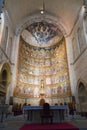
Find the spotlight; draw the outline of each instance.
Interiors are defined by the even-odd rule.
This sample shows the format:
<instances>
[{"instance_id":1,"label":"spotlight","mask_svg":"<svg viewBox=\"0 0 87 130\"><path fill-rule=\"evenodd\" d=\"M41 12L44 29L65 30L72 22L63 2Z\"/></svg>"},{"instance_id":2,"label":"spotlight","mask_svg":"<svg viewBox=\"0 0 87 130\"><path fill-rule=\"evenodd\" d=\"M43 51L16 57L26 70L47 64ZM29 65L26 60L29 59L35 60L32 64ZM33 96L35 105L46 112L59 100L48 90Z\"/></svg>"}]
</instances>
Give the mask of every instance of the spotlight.
<instances>
[{"instance_id":1,"label":"spotlight","mask_svg":"<svg viewBox=\"0 0 87 130\"><path fill-rule=\"evenodd\" d=\"M40 12L42 14L46 13L45 12L45 5L44 0L43 0L43 4L42 9Z\"/></svg>"},{"instance_id":2,"label":"spotlight","mask_svg":"<svg viewBox=\"0 0 87 130\"><path fill-rule=\"evenodd\" d=\"M44 10L41 10L40 13L43 14L44 14Z\"/></svg>"}]
</instances>

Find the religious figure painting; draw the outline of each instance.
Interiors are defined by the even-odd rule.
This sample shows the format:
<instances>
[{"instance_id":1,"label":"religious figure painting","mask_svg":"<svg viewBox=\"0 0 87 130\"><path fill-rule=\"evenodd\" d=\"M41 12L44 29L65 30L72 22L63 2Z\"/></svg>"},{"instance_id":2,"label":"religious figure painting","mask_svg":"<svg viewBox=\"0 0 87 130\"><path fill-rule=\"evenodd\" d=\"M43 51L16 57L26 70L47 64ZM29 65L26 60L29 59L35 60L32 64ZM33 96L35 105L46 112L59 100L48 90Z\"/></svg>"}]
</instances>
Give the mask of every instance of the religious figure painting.
<instances>
[{"instance_id":1,"label":"religious figure painting","mask_svg":"<svg viewBox=\"0 0 87 130\"><path fill-rule=\"evenodd\" d=\"M51 90L50 87L47 87L45 91L47 96L49 96L51 94Z\"/></svg>"},{"instance_id":2,"label":"religious figure painting","mask_svg":"<svg viewBox=\"0 0 87 130\"><path fill-rule=\"evenodd\" d=\"M34 38L35 36L36 41L40 42L44 41L45 42L49 41L49 40L58 34L58 31L54 25L49 23L49 25L47 22L43 21L39 22L37 22L32 24L29 26L28 26L27 30L31 33Z\"/></svg>"},{"instance_id":3,"label":"religious figure painting","mask_svg":"<svg viewBox=\"0 0 87 130\"><path fill-rule=\"evenodd\" d=\"M63 92L63 90L61 86L58 86L57 91L58 95L61 95Z\"/></svg>"},{"instance_id":4,"label":"religious figure painting","mask_svg":"<svg viewBox=\"0 0 87 130\"><path fill-rule=\"evenodd\" d=\"M39 89L40 88L36 87L34 89L34 97L38 97L39 95Z\"/></svg>"},{"instance_id":5,"label":"religious figure painting","mask_svg":"<svg viewBox=\"0 0 87 130\"><path fill-rule=\"evenodd\" d=\"M39 89L41 82L40 84L41 79L44 79L45 93L50 95L50 93L54 96L60 96L64 94L65 92L65 94L69 93L69 79L67 63L67 59L65 56L65 51L63 42L57 43L60 44L53 47L55 48L48 48L50 47L44 48L39 47L35 48L35 47L28 44L23 41L23 39L22 38L22 43L20 43L21 49L19 52L18 66L17 71L17 86L19 86L19 88L16 88L17 94L16 92L16 96L21 95L25 95L33 97L33 96L37 96L39 92L38 87ZM27 53L24 52L28 51L27 52ZM22 53L21 51L22 49ZM65 83L66 81L66 85ZM19 92L20 90L20 94Z\"/></svg>"},{"instance_id":6,"label":"religious figure painting","mask_svg":"<svg viewBox=\"0 0 87 130\"><path fill-rule=\"evenodd\" d=\"M31 24L23 30L21 36L22 34L22 38L26 40L27 44L28 43L32 45L40 47L45 47L43 46L47 47L52 45L59 41L59 40L63 38L63 35L59 28L55 25L51 23L44 20L43 20L39 22L35 22ZM26 39L25 38L26 36Z\"/></svg>"},{"instance_id":7,"label":"religious figure painting","mask_svg":"<svg viewBox=\"0 0 87 130\"><path fill-rule=\"evenodd\" d=\"M46 78L46 84L51 84L51 78L47 77L49 78Z\"/></svg>"}]
</instances>

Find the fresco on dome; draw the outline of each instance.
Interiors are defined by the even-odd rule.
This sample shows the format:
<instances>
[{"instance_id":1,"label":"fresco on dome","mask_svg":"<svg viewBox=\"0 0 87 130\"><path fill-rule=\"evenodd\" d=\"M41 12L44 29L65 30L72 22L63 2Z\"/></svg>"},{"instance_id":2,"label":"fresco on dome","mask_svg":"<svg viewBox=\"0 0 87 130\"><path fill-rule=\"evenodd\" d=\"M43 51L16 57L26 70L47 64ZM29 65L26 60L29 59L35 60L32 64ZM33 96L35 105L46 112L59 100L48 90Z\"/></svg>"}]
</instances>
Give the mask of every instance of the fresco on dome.
<instances>
[{"instance_id":1,"label":"fresco on dome","mask_svg":"<svg viewBox=\"0 0 87 130\"><path fill-rule=\"evenodd\" d=\"M63 36L62 32L59 30L57 26L52 24L53 23L49 23L45 21L40 21L42 22L37 22L33 23L30 25L24 30L23 29L22 36L23 38L27 43L32 44L36 46L44 47L45 46L50 46L59 41Z\"/></svg>"},{"instance_id":2,"label":"fresco on dome","mask_svg":"<svg viewBox=\"0 0 87 130\"><path fill-rule=\"evenodd\" d=\"M53 24L48 24L47 22L43 21L41 22L37 22L32 24L26 28L32 35L34 38L35 36L35 39L39 42L43 42L41 41L46 42L47 42L52 38L58 34L58 32L56 28Z\"/></svg>"}]
</instances>

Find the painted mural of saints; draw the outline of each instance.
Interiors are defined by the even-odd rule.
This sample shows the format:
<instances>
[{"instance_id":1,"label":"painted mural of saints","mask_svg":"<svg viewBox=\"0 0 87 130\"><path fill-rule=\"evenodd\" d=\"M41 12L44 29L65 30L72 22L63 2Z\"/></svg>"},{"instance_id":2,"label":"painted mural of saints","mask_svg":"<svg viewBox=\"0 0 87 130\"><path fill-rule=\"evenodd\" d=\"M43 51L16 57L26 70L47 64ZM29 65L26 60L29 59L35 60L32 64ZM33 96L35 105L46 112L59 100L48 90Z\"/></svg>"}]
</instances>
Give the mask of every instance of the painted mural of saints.
<instances>
[{"instance_id":1,"label":"painted mural of saints","mask_svg":"<svg viewBox=\"0 0 87 130\"><path fill-rule=\"evenodd\" d=\"M35 87L34 92L34 97L38 97L39 93L39 88L37 87Z\"/></svg>"},{"instance_id":2,"label":"painted mural of saints","mask_svg":"<svg viewBox=\"0 0 87 130\"><path fill-rule=\"evenodd\" d=\"M46 90L46 95L50 95L51 94L51 90L50 87L47 87Z\"/></svg>"},{"instance_id":3,"label":"painted mural of saints","mask_svg":"<svg viewBox=\"0 0 87 130\"><path fill-rule=\"evenodd\" d=\"M61 86L60 85L57 89L57 92L59 95L63 93L63 90Z\"/></svg>"}]
</instances>

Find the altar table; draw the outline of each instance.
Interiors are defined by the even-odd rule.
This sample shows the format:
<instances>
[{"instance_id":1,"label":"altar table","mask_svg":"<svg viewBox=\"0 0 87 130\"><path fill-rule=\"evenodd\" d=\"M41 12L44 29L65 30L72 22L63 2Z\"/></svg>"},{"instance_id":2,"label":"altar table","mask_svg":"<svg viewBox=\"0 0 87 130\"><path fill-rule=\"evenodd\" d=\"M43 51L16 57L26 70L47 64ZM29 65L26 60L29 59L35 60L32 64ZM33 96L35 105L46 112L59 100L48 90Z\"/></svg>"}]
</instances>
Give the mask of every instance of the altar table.
<instances>
[{"instance_id":1,"label":"altar table","mask_svg":"<svg viewBox=\"0 0 87 130\"><path fill-rule=\"evenodd\" d=\"M24 106L23 108L23 112L24 116L26 112L27 116L27 120L31 121L32 122L39 122L42 120L40 118L41 112L43 108L42 106ZM54 123L59 122L60 122L64 120L65 116L68 116L69 114L69 109L67 105L62 105L60 106L50 106L50 108L53 114L53 122L56 122Z\"/></svg>"}]
</instances>

